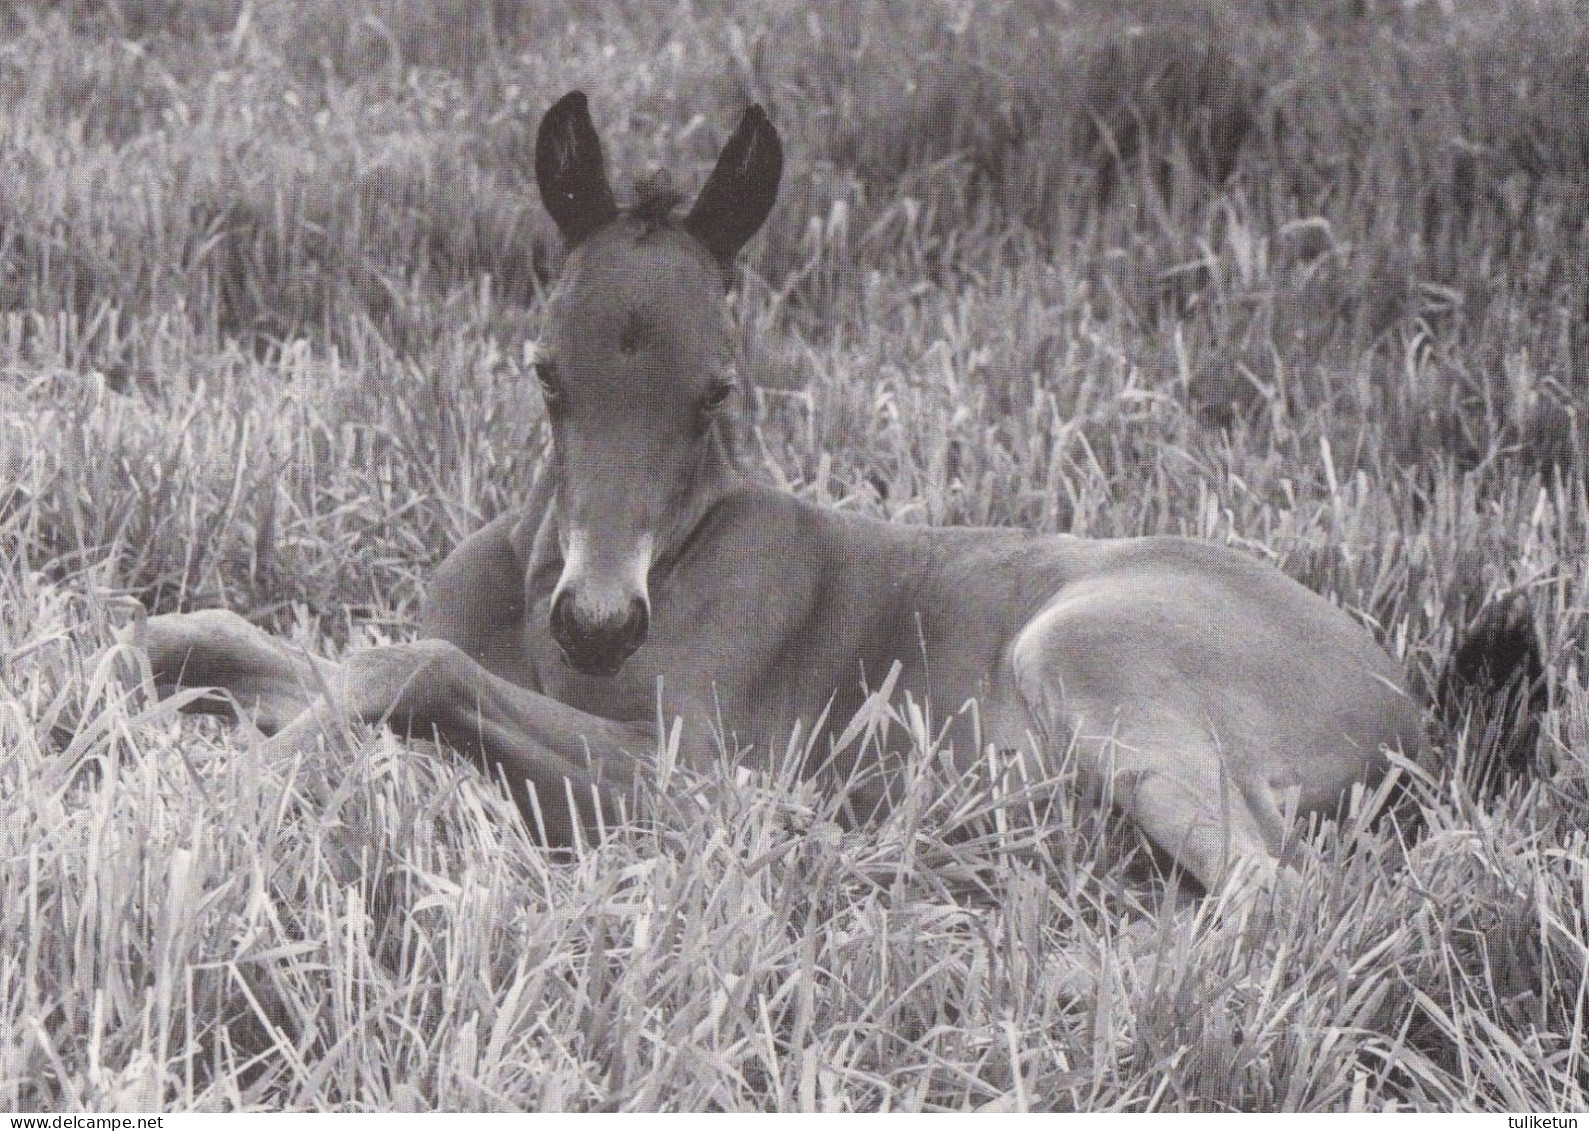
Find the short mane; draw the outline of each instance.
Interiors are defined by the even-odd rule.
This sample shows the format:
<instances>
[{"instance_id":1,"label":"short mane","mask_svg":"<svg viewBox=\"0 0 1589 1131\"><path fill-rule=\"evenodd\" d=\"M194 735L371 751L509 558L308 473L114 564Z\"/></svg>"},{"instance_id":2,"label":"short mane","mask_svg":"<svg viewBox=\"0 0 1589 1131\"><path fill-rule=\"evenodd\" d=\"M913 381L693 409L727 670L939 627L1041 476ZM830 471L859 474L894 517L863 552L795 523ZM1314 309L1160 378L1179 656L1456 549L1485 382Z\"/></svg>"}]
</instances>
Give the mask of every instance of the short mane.
<instances>
[{"instance_id":1,"label":"short mane","mask_svg":"<svg viewBox=\"0 0 1589 1131\"><path fill-rule=\"evenodd\" d=\"M637 201L628 211L630 216L649 225L660 225L669 223L675 210L684 198L673 186L671 177L666 170L658 170L637 180L635 186Z\"/></svg>"}]
</instances>

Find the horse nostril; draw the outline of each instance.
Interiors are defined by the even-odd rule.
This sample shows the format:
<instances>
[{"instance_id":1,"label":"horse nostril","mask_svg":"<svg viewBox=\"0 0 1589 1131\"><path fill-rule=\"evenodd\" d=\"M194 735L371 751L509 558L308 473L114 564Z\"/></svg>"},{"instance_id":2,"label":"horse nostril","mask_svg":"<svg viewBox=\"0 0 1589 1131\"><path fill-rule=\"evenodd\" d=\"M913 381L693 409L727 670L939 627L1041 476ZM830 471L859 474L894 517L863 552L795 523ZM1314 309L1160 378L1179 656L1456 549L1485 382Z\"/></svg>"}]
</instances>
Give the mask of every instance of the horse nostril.
<instances>
[{"instance_id":1,"label":"horse nostril","mask_svg":"<svg viewBox=\"0 0 1589 1131\"><path fill-rule=\"evenodd\" d=\"M549 628L553 639L566 654L571 648L575 647L579 636L573 613L573 602L571 593L566 590L557 595L550 611Z\"/></svg>"},{"instance_id":2,"label":"horse nostril","mask_svg":"<svg viewBox=\"0 0 1589 1131\"><path fill-rule=\"evenodd\" d=\"M549 631L567 665L585 674L609 676L616 673L626 660L643 644L648 632L649 611L643 598L633 598L624 614L591 618L581 610L570 591L564 591L555 598L549 616Z\"/></svg>"},{"instance_id":3,"label":"horse nostril","mask_svg":"<svg viewBox=\"0 0 1589 1131\"><path fill-rule=\"evenodd\" d=\"M649 612L646 602L637 596L631 600L628 616L623 626L621 638L627 652L631 653L643 644L648 634Z\"/></svg>"}]
</instances>

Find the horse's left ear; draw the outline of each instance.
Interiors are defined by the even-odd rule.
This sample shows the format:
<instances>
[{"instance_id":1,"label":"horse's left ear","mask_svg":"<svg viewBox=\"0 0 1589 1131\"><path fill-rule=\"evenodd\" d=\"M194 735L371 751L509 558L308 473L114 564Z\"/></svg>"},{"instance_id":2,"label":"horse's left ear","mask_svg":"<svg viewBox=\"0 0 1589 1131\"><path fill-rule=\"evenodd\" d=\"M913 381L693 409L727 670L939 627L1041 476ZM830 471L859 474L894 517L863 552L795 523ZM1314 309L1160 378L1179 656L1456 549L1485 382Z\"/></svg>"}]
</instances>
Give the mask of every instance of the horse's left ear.
<instances>
[{"instance_id":1,"label":"horse's left ear","mask_svg":"<svg viewBox=\"0 0 1589 1131\"><path fill-rule=\"evenodd\" d=\"M702 241L717 260L726 266L731 264L738 252L764 223L776 198L783 163L782 146L776 130L759 104L748 107L682 226Z\"/></svg>"}]
</instances>

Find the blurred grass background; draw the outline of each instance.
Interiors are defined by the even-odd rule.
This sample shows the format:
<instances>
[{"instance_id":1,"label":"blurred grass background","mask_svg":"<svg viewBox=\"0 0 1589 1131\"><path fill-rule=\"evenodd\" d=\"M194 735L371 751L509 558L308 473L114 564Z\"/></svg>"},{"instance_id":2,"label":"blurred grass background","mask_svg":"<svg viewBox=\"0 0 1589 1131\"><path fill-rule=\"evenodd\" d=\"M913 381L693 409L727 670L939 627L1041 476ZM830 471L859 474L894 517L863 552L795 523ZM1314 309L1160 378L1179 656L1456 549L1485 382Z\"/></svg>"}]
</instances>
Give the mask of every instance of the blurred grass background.
<instances>
[{"instance_id":1,"label":"blurred grass background","mask_svg":"<svg viewBox=\"0 0 1589 1131\"><path fill-rule=\"evenodd\" d=\"M8 958L0 959L0 1091L13 1105L330 1106L497 1106L1583 1107L1585 1090L1585 552L1589 511L1589 16L1572 0L1280 0L1085 2L518 4L502 0L72 0L0 9L0 785ZM361 843L407 876L401 899L321 841L340 809L290 824L247 770L244 740L172 718L122 687L101 657L132 596L156 611L225 605L316 647L394 639L410 630L426 576L463 536L524 496L545 446L540 403L523 361L558 254L532 180L532 136L543 109L570 87L588 90L619 194L659 166L693 192L747 101L763 102L786 140L786 182L735 298L755 399L746 422L771 476L810 498L911 522L1015 524L1101 536L1181 532L1237 543L1354 610L1427 690L1459 624L1497 591L1525 592L1547 643L1552 698L1543 781L1510 793L1492 822L1458 786L1432 794L1427 874L1335 872L1318 919L1248 955L1213 928L1194 935L1169 971L1125 973L1093 996L1057 998L1033 953L1080 930L1073 902L1115 872L1062 838L995 855L992 909L974 914L907 865L922 839L954 857L949 817L810 844L785 827L786 798L729 794L727 841L687 821L625 838L561 872L495 824L489 787L447 814L445 851L400 816L459 789L446 770L371 742L347 772ZM667 942L553 908L612 906L611 885L633 884L684 928ZM775 845L793 855L743 911L712 902L711 886ZM460 1050L459 999L501 1027L493 1056ZM485 868L485 904L440 925L416 910L476 899L449 877ZM851 879L819 914L788 902L836 870ZM457 964L426 965L450 945L497 973L463 985ZM967 986L1006 959L1018 972L967 1005ZM912 875L928 894L904 899L881 875ZM846 998L821 963L874 988ZM885 926L890 907L916 924L907 943ZM381 946L347 942L350 928L389 932Z\"/></svg>"}]
</instances>

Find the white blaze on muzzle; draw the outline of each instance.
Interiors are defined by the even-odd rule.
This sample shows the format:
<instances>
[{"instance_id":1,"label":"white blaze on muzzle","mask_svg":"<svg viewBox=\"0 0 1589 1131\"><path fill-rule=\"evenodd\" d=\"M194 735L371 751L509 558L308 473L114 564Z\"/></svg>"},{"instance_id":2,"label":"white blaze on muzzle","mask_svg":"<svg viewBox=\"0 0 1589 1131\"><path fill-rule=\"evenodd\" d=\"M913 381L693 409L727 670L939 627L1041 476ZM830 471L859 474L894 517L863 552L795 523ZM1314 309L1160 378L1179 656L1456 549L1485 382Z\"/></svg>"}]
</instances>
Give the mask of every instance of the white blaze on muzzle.
<instances>
[{"instance_id":1,"label":"white blaze on muzzle","mask_svg":"<svg viewBox=\"0 0 1589 1131\"><path fill-rule=\"evenodd\" d=\"M634 600L639 599L649 610L648 577L654 554L654 537L649 534L640 535L628 554L621 556L594 553L586 530L576 529L569 532L564 550L564 566L553 595L554 604L567 591L580 619L592 623L617 620L627 616Z\"/></svg>"}]
</instances>

